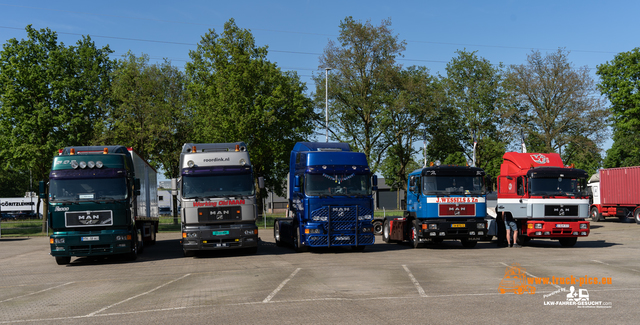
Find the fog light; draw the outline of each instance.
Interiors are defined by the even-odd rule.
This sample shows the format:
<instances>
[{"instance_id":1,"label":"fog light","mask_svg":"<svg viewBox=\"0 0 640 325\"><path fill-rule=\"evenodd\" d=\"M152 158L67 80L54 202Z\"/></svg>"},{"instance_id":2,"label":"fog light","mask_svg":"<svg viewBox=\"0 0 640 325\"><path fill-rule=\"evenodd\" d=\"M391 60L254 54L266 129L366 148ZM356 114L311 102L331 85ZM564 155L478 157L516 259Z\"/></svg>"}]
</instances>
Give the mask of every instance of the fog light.
<instances>
[{"instance_id":1,"label":"fog light","mask_svg":"<svg viewBox=\"0 0 640 325\"><path fill-rule=\"evenodd\" d=\"M124 243L120 243L122 244L117 244L117 247L125 247L128 245Z\"/></svg>"},{"instance_id":2,"label":"fog light","mask_svg":"<svg viewBox=\"0 0 640 325\"><path fill-rule=\"evenodd\" d=\"M543 224L539 223L536 223L535 225L535 229L541 229L543 228Z\"/></svg>"},{"instance_id":3,"label":"fog light","mask_svg":"<svg viewBox=\"0 0 640 325\"><path fill-rule=\"evenodd\" d=\"M55 247L54 250L57 251L63 251L66 249L63 247Z\"/></svg>"},{"instance_id":4,"label":"fog light","mask_svg":"<svg viewBox=\"0 0 640 325\"><path fill-rule=\"evenodd\" d=\"M247 238L246 241L251 242L255 241L254 240L254 238Z\"/></svg>"},{"instance_id":5,"label":"fog light","mask_svg":"<svg viewBox=\"0 0 640 325\"><path fill-rule=\"evenodd\" d=\"M538 232L540 231L536 232L535 231L535 235L540 236L542 235L542 232Z\"/></svg>"},{"instance_id":6,"label":"fog light","mask_svg":"<svg viewBox=\"0 0 640 325\"><path fill-rule=\"evenodd\" d=\"M475 236L475 231L469 231L469 235L474 236Z\"/></svg>"},{"instance_id":7,"label":"fog light","mask_svg":"<svg viewBox=\"0 0 640 325\"><path fill-rule=\"evenodd\" d=\"M584 223L582 224L580 224L580 229L588 229L588 224Z\"/></svg>"},{"instance_id":8,"label":"fog light","mask_svg":"<svg viewBox=\"0 0 640 325\"><path fill-rule=\"evenodd\" d=\"M484 232L482 231L478 231L478 235L480 236L484 235Z\"/></svg>"},{"instance_id":9,"label":"fog light","mask_svg":"<svg viewBox=\"0 0 640 325\"><path fill-rule=\"evenodd\" d=\"M544 235L550 235L550 233L551 232L548 231L544 232Z\"/></svg>"},{"instance_id":10,"label":"fog light","mask_svg":"<svg viewBox=\"0 0 640 325\"><path fill-rule=\"evenodd\" d=\"M436 224L429 224L428 227L428 229L432 230L436 230L438 229L438 225Z\"/></svg>"},{"instance_id":11,"label":"fog light","mask_svg":"<svg viewBox=\"0 0 640 325\"><path fill-rule=\"evenodd\" d=\"M362 228L362 230L360 230L364 233L367 233L372 232L372 228L368 227L366 228Z\"/></svg>"},{"instance_id":12,"label":"fog light","mask_svg":"<svg viewBox=\"0 0 640 325\"><path fill-rule=\"evenodd\" d=\"M586 236L587 234L587 232L581 232L581 233L582 236Z\"/></svg>"},{"instance_id":13,"label":"fog light","mask_svg":"<svg viewBox=\"0 0 640 325\"><path fill-rule=\"evenodd\" d=\"M572 233L574 236L577 236L579 233L576 231Z\"/></svg>"},{"instance_id":14,"label":"fog light","mask_svg":"<svg viewBox=\"0 0 640 325\"><path fill-rule=\"evenodd\" d=\"M429 232L430 236L436 236L436 232L430 232L430 234Z\"/></svg>"},{"instance_id":15,"label":"fog light","mask_svg":"<svg viewBox=\"0 0 640 325\"><path fill-rule=\"evenodd\" d=\"M485 229L485 223L478 223L477 225L477 229Z\"/></svg>"},{"instance_id":16,"label":"fog light","mask_svg":"<svg viewBox=\"0 0 640 325\"><path fill-rule=\"evenodd\" d=\"M445 232L439 232L439 236L445 236Z\"/></svg>"}]
</instances>

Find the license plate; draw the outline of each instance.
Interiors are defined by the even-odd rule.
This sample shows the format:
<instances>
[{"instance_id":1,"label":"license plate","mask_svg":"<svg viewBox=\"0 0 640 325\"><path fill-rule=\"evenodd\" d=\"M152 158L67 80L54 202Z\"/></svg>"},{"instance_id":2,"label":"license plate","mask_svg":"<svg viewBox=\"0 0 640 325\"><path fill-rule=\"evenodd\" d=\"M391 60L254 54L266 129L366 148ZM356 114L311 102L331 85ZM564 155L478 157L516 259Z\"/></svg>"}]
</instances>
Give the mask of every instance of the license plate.
<instances>
[{"instance_id":1,"label":"license plate","mask_svg":"<svg viewBox=\"0 0 640 325\"><path fill-rule=\"evenodd\" d=\"M465 224L452 224L451 227L454 228L464 228L465 226Z\"/></svg>"},{"instance_id":2,"label":"license plate","mask_svg":"<svg viewBox=\"0 0 640 325\"><path fill-rule=\"evenodd\" d=\"M556 224L556 228L568 228L571 226L568 224Z\"/></svg>"},{"instance_id":3,"label":"license plate","mask_svg":"<svg viewBox=\"0 0 640 325\"><path fill-rule=\"evenodd\" d=\"M99 240L99 236L90 236L86 237L81 237L81 241L97 241Z\"/></svg>"},{"instance_id":4,"label":"license plate","mask_svg":"<svg viewBox=\"0 0 640 325\"><path fill-rule=\"evenodd\" d=\"M339 237L335 237L335 240L350 240L350 236L337 236Z\"/></svg>"},{"instance_id":5,"label":"license plate","mask_svg":"<svg viewBox=\"0 0 640 325\"><path fill-rule=\"evenodd\" d=\"M216 236L221 235L228 235L229 233L229 231L214 231L213 230L212 235Z\"/></svg>"}]
</instances>

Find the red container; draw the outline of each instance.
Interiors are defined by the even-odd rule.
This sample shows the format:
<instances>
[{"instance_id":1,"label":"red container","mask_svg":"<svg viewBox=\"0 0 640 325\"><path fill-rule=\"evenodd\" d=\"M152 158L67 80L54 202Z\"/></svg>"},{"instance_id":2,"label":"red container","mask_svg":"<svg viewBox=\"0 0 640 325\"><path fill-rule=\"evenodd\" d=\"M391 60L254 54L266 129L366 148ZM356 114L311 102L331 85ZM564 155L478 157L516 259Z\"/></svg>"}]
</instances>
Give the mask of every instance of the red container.
<instances>
[{"instance_id":1,"label":"red container","mask_svg":"<svg viewBox=\"0 0 640 325\"><path fill-rule=\"evenodd\" d=\"M640 166L633 167L627 167L604 169L600 170L600 184L601 206L607 206L619 205L624 206L635 206L640 205Z\"/></svg>"}]
</instances>

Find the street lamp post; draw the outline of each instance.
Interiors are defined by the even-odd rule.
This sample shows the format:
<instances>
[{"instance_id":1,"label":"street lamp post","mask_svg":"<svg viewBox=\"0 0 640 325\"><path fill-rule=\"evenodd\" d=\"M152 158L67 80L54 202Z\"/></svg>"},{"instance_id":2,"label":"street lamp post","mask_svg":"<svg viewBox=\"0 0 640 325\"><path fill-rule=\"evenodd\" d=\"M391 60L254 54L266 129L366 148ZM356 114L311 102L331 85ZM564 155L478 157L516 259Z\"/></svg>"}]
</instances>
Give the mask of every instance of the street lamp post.
<instances>
[{"instance_id":1,"label":"street lamp post","mask_svg":"<svg viewBox=\"0 0 640 325\"><path fill-rule=\"evenodd\" d=\"M325 97L326 98L325 103L325 107L326 125L326 142L328 142L328 71L332 69L331 68L327 68L329 67L325 68L325 88L326 92Z\"/></svg>"}]
</instances>

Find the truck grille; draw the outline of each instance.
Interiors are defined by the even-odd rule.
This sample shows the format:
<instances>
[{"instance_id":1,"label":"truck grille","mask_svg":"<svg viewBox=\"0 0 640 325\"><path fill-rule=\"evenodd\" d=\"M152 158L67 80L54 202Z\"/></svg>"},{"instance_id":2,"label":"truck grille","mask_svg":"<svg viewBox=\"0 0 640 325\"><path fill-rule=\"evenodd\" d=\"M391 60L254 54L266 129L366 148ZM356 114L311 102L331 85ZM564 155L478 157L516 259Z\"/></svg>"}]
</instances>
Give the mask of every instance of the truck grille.
<instances>
[{"instance_id":1,"label":"truck grille","mask_svg":"<svg viewBox=\"0 0 640 325\"><path fill-rule=\"evenodd\" d=\"M69 247L69 251L74 255L90 254L95 253L105 253L112 252L111 245L109 244L103 244L99 245L91 245L71 246Z\"/></svg>"},{"instance_id":2,"label":"truck grille","mask_svg":"<svg viewBox=\"0 0 640 325\"><path fill-rule=\"evenodd\" d=\"M373 244L375 239L373 233L360 233L362 227L371 227L371 219L364 219L365 216L372 216L372 212L370 209L353 206L330 206L320 208L311 212L311 221L322 224L324 235L311 235L307 237L310 246L348 246Z\"/></svg>"}]
</instances>

